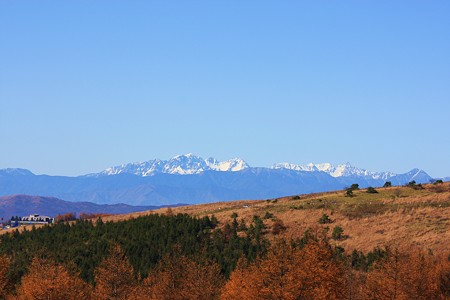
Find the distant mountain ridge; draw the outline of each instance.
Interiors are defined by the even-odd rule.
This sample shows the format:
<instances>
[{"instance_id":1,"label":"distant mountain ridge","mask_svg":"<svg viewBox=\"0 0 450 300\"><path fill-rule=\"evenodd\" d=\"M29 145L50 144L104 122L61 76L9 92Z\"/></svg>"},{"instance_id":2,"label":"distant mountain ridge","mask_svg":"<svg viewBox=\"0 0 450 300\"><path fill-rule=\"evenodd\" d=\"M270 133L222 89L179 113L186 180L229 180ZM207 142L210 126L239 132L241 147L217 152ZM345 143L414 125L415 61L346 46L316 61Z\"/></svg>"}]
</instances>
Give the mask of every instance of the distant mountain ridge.
<instances>
[{"instance_id":1,"label":"distant mountain ridge","mask_svg":"<svg viewBox=\"0 0 450 300\"><path fill-rule=\"evenodd\" d=\"M75 213L79 215L81 213L94 213L117 214L122 214L150 210L159 208L159 206L132 206L124 204L105 205L100 205L88 202L69 202L53 197L48 197L25 195L0 196L0 218L8 219L12 216L19 216L21 217L36 213L42 215L53 217L59 214L70 213Z\"/></svg>"},{"instance_id":2,"label":"distant mountain ridge","mask_svg":"<svg viewBox=\"0 0 450 300\"><path fill-rule=\"evenodd\" d=\"M178 155L168 160L164 160L156 159L143 162L131 163L121 165L109 168L99 173L90 174L85 176L106 176L122 174L133 174L139 176L152 176L159 173L168 174L190 175L197 174L207 171L234 172L241 171L252 167L242 159L235 158L224 161L219 161L213 158L204 159L191 153L184 155ZM399 175L392 172L374 172L352 166L349 162L335 166L329 163L312 164L303 165L288 163L276 163L270 169L285 169L297 171L312 172L324 172L335 178L340 177L350 177L354 176L388 181L389 179L394 178ZM410 172L417 172L413 177L428 176L425 172L418 169L414 169Z\"/></svg>"},{"instance_id":3,"label":"distant mountain ridge","mask_svg":"<svg viewBox=\"0 0 450 300\"><path fill-rule=\"evenodd\" d=\"M387 181L391 181L392 185L403 185L413 180L419 183L428 183L433 179L423 170L415 169L403 174L395 174L391 172L374 172L354 167L347 163L335 166L326 163L320 164L297 165L288 163L276 164L270 168L248 166L246 162L238 158L221 162L212 158L204 159L192 154L180 155L168 160L153 160L145 162L125 164L121 166L109 168L103 172L76 177L36 175L25 169L0 169L0 195L25 194L50 196L74 202L86 201L101 204L125 203L132 205L168 205L180 203L191 204L246 199L265 199L292 195L343 189L357 182L362 188L370 186L376 187L381 186Z\"/></svg>"}]
</instances>

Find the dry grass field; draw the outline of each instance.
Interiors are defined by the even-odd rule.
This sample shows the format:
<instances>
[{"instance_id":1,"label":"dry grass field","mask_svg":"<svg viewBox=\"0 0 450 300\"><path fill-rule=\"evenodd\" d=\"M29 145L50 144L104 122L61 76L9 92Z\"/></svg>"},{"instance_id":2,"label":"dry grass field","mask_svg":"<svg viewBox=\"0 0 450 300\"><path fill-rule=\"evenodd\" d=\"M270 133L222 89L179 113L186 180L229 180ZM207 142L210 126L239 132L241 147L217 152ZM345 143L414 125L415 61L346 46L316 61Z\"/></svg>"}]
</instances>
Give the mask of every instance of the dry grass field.
<instances>
[{"instance_id":1,"label":"dry grass field","mask_svg":"<svg viewBox=\"0 0 450 300\"><path fill-rule=\"evenodd\" d=\"M24 225L26 226L15 227L17 228L12 228L8 229L0 230L0 235L13 232L16 230L19 230L17 231L21 232L25 230L32 230L33 225ZM34 226L35 228L39 228L46 225L42 225L39 224L35 225Z\"/></svg>"},{"instance_id":2,"label":"dry grass field","mask_svg":"<svg viewBox=\"0 0 450 300\"><path fill-rule=\"evenodd\" d=\"M344 239L334 241L348 252L356 249L366 252L371 250L378 246L393 244L401 246L408 246L415 245L434 252L448 255L450 247L450 183L444 183L440 185L425 184L422 189L414 189L410 187L400 187L378 188L376 194L368 194L365 189L354 191L354 197L346 197L344 191L300 195L264 200L247 200L213 203L187 206L136 213L103 217L103 221L111 221L115 222L153 213L170 214L184 213L199 217L214 215L222 225L232 220L231 215L235 212L238 216L238 222L242 219L248 224L252 221L254 214L263 218L267 228L267 236L272 239L281 236L289 238L301 237L306 229L322 230L329 226L330 233L336 225L344 229ZM277 235L272 233L273 225L279 219L287 228ZM333 222L328 224L319 224L319 220L323 214L327 214ZM0 235L14 230L0 230ZM28 231L32 228L27 226Z\"/></svg>"},{"instance_id":3,"label":"dry grass field","mask_svg":"<svg viewBox=\"0 0 450 300\"><path fill-rule=\"evenodd\" d=\"M319 230L329 227L331 232L336 225L344 228L344 239L334 241L348 252L356 249L366 252L378 246L382 247L391 244L402 246L408 246L415 245L437 253L448 254L450 247L450 182L438 185L423 185L423 189L414 189L410 187L400 187L378 188L376 194L369 194L366 189L354 191L354 197L346 197L344 191L292 196L266 200L234 201L187 206L123 215L107 216L103 221L118 221L152 213L186 213L198 217L214 215L222 224L232 221L231 216L234 211L238 216L238 221L243 218L248 225L255 214L262 217L267 227L267 234L270 239L279 236L296 238L301 237L306 229L311 228ZM275 235L271 232L275 220L281 220L287 228L282 233ZM323 214L327 214L333 222L328 224L319 224L318 220Z\"/></svg>"}]
</instances>

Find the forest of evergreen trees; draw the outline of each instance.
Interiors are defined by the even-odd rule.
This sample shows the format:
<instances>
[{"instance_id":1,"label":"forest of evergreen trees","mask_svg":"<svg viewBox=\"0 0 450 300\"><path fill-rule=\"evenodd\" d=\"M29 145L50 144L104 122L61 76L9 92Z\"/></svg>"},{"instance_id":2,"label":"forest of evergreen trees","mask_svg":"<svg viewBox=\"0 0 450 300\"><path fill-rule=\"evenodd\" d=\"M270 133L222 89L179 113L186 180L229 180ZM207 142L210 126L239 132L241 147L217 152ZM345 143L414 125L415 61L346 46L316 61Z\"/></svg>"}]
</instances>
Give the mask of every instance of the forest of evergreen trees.
<instances>
[{"instance_id":1,"label":"forest of evergreen trees","mask_svg":"<svg viewBox=\"0 0 450 300\"><path fill-rule=\"evenodd\" d=\"M215 217L195 218L185 214L171 215L154 214L120 222L111 222L80 220L73 223L62 222L52 226L0 236L0 299L448 299L450 295L450 264L448 259L418 250L394 248L377 249L365 254L355 250L348 256L342 248L332 245L326 233L307 229L303 237L295 240L278 239L270 243L265 235L267 229L263 219L255 215L250 225L238 220L237 215L233 214L229 223L219 224Z\"/></svg>"}]
</instances>

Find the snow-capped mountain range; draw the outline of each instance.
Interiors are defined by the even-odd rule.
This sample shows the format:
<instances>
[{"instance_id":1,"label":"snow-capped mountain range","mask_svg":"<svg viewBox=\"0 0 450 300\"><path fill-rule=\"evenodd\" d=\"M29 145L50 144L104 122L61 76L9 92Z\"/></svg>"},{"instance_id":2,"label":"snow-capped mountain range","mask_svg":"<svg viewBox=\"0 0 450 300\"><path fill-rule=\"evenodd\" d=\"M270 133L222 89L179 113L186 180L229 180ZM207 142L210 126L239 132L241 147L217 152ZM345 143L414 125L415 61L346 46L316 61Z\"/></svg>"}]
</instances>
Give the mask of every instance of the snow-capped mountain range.
<instances>
[{"instance_id":1,"label":"snow-capped mountain range","mask_svg":"<svg viewBox=\"0 0 450 300\"><path fill-rule=\"evenodd\" d=\"M356 176L369 177L376 179L381 179L386 180L392 177L398 175L391 172L374 172L359 168L353 166L349 163L342 164L335 166L329 163L325 163L315 164L311 163L306 165L300 165L288 163L277 163L279 164L274 164L272 168L277 169L287 169L299 171L314 172L324 172L334 177Z\"/></svg>"},{"instance_id":2,"label":"snow-capped mountain range","mask_svg":"<svg viewBox=\"0 0 450 300\"><path fill-rule=\"evenodd\" d=\"M164 160L156 159L143 162L131 163L121 165L109 168L100 173L89 175L95 175L99 176L103 175L132 174L140 176L150 176L159 173L185 175L198 174L207 171L220 171L224 172L233 171L240 171L250 167L246 162L238 158L231 159L224 161L219 161L213 158L204 159L191 153L184 155L178 155L168 160Z\"/></svg>"},{"instance_id":3,"label":"snow-capped mountain range","mask_svg":"<svg viewBox=\"0 0 450 300\"><path fill-rule=\"evenodd\" d=\"M117 166L111 167L99 173L89 174L89 176L99 176L123 174L133 174L139 176L151 176L158 173L186 175L203 173L205 171L234 172L250 168L250 165L240 158L235 158L224 161L219 161L213 158L204 159L191 153L183 155L178 155L168 160L164 160L156 159L143 162L130 163ZM388 180L398 174L390 172L374 172L352 166L349 162L335 166L329 163L311 164L304 165L288 163L276 163L270 169L284 169L296 171L311 172L323 172L335 177L349 177L353 176L370 178L378 180Z\"/></svg>"},{"instance_id":4,"label":"snow-capped mountain range","mask_svg":"<svg viewBox=\"0 0 450 300\"><path fill-rule=\"evenodd\" d=\"M106 169L102 172L75 177L36 175L25 169L0 169L0 196L19 194L49 196L76 202L90 201L99 204L124 203L134 205L168 205L180 203L194 204L199 203L245 199L267 199L290 195L294 195L343 189L357 182L361 188L383 186L387 180L393 185L403 185L413 180L419 183L428 183L434 179L421 169L414 169L401 175L390 172L374 172L354 167L347 163L335 166L328 163L302 165L286 163L279 163L269 167L252 167L240 158L221 161L212 158L204 159L193 154L179 155L167 160L156 159L144 162L131 163Z\"/></svg>"}]
</instances>

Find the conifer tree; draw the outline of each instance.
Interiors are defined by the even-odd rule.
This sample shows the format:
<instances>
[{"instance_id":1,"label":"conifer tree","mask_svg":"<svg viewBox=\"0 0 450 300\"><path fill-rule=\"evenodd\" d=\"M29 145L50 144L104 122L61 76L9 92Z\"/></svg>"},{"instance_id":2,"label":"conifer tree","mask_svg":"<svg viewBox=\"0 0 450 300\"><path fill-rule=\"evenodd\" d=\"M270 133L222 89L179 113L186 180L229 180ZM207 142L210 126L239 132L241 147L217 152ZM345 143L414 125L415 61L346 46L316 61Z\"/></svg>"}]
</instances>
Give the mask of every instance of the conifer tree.
<instances>
[{"instance_id":1,"label":"conifer tree","mask_svg":"<svg viewBox=\"0 0 450 300\"><path fill-rule=\"evenodd\" d=\"M114 245L110 250L109 254L100 264L95 271L95 288L94 295L96 299L126 299L135 287L136 283L133 268L125 255L119 245Z\"/></svg>"},{"instance_id":2,"label":"conifer tree","mask_svg":"<svg viewBox=\"0 0 450 300\"><path fill-rule=\"evenodd\" d=\"M229 279L225 285L222 290L220 300L249 299L256 298L257 294L257 291L252 289L251 283L249 277L252 272L251 268L254 268L254 266L249 266L248 261L244 258L240 258L235 269L232 273Z\"/></svg>"},{"instance_id":3,"label":"conifer tree","mask_svg":"<svg viewBox=\"0 0 450 300\"><path fill-rule=\"evenodd\" d=\"M22 300L58 299L72 299L76 300L81 299L91 299L91 288L78 277L69 273L63 266L59 265L50 259L35 258L32 261L27 274L22 279L21 284L17 291L17 299Z\"/></svg>"},{"instance_id":4,"label":"conifer tree","mask_svg":"<svg viewBox=\"0 0 450 300\"><path fill-rule=\"evenodd\" d=\"M296 248L282 239L272 247L266 257L258 260L244 270L242 262L232 274L222 292L222 299L276 299L344 299L348 294L345 269L341 263L334 258L330 246L325 242L310 241L303 249Z\"/></svg>"},{"instance_id":5,"label":"conifer tree","mask_svg":"<svg viewBox=\"0 0 450 300\"><path fill-rule=\"evenodd\" d=\"M366 298L369 299L444 299L449 296L441 289L440 284L445 268L431 255L415 249L411 250L400 249L396 247L387 252L386 256L375 264L372 270L368 273L367 280L365 284Z\"/></svg>"},{"instance_id":6,"label":"conifer tree","mask_svg":"<svg viewBox=\"0 0 450 300\"><path fill-rule=\"evenodd\" d=\"M134 294L134 299L171 299L175 300L180 299L218 299L224 280L221 274L219 265L215 263L210 263L206 262L201 264L194 261L181 254L180 249L176 247L171 253L163 257L157 266L143 282L140 290L138 289L138 295Z\"/></svg>"},{"instance_id":7,"label":"conifer tree","mask_svg":"<svg viewBox=\"0 0 450 300\"><path fill-rule=\"evenodd\" d=\"M10 260L9 259L6 255L2 255L1 257L0 255L0 299L2 299L6 298L7 290L6 292L8 281L8 277L7 277L10 264Z\"/></svg>"}]
</instances>

